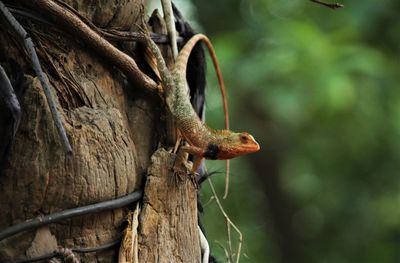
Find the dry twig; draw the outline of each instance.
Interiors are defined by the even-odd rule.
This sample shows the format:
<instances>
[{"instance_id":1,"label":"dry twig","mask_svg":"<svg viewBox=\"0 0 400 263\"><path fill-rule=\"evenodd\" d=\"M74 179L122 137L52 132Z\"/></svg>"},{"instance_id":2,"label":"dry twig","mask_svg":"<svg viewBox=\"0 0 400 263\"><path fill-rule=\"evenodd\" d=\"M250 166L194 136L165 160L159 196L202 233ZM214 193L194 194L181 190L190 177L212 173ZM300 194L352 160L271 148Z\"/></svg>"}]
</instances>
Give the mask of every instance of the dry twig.
<instances>
[{"instance_id":1,"label":"dry twig","mask_svg":"<svg viewBox=\"0 0 400 263\"><path fill-rule=\"evenodd\" d=\"M325 6L332 9L336 9L344 7L344 5L339 3L328 3L318 0L309 0L312 2Z\"/></svg>"},{"instance_id":2,"label":"dry twig","mask_svg":"<svg viewBox=\"0 0 400 263\"><path fill-rule=\"evenodd\" d=\"M208 181L213 194L219 208L221 212L225 218L227 223L228 235L228 247L229 245L231 255L230 256L233 263L233 260L234 256L232 252L231 235L230 227L233 227L236 232L238 233L239 237L236 260L235 262L238 263L240 259L242 243L243 237L241 232L238 228L231 220L223 208L218 196L217 195L214 187L212 182L210 178L208 178Z\"/></svg>"},{"instance_id":3,"label":"dry twig","mask_svg":"<svg viewBox=\"0 0 400 263\"><path fill-rule=\"evenodd\" d=\"M65 151L67 155L72 155L72 149L67 136L58 111L57 110L56 105L51 92L49 82L45 74L42 69L36 52L33 43L31 39L25 30L13 16L9 11L5 5L0 0L0 10L2 14L13 28L22 42L27 52L30 57L33 67L38 77L45 94L54 122L56 126L63 145Z\"/></svg>"}]
</instances>

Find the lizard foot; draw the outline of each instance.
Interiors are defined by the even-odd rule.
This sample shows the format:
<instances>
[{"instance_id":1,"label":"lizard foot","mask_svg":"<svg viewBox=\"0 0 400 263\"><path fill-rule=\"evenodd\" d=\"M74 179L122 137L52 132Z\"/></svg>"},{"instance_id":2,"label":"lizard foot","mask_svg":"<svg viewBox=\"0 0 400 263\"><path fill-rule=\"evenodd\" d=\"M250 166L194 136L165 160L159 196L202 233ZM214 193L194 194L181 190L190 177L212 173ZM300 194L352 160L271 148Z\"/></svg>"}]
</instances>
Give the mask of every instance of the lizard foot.
<instances>
[{"instance_id":1,"label":"lizard foot","mask_svg":"<svg viewBox=\"0 0 400 263\"><path fill-rule=\"evenodd\" d=\"M172 168L171 169L173 172L173 176L175 185L181 184L183 182L189 179L193 185L195 189L199 189L199 185L197 179L198 175L197 173L192 171L191 166L189 163L185 162L175 162Z\"/></svg>"},{"instance_id":2,"label":"lizard foot","mask_svg":"<svg viewBox=\"0 0 400 263\"><path fill-rule=\"evenodd\" d=\"M185 178L186 175L187 177L187 170L185 168L181 167L175 167L175 166L172 168L174 181L176 185L183 182Z\"/></svg>"},{"instance_id":3,"label":"lizard foot","mask_svg":"<svg viewBox=\"0 0 400 263\"><path fill-rule=\"evenodd\" d=\"M198 175L196 172L192 172L192 170L189 174L190 180L192 183L195 189L197 190L201 187L200 186L197 179Z\"/></svg>"},{"instance_id":4,"label":"lizard foot","mask_svg":"<svg viewBox=\"0 0 400 263\"><path fill-rule=\"evenodd\" d=\"M172 170L174 174L174 181L176 185L183 182L184 181L189 177L190 181L192 182L195 189L199 189L199 185L197 181L197 178L198 174L193 169L193 165L189 162L187 161L188 157L188 153L184 150L182 148L177 151L175 160L173 164Z\"/></svg>"},{"instance_id":5,"label":"lizard foot","mask_svg":"<svg viewBox=\"0 0 400 263\"><path fill-rule=\"evenodd\" d=\"M190 167L188 167L187 159L188 155L186 152L180 149L177 153L173 165L172 170L174 174L174 180L177 186L178 183L182 183L189 172L190 171Z\"/></svg>"}]
</instances>

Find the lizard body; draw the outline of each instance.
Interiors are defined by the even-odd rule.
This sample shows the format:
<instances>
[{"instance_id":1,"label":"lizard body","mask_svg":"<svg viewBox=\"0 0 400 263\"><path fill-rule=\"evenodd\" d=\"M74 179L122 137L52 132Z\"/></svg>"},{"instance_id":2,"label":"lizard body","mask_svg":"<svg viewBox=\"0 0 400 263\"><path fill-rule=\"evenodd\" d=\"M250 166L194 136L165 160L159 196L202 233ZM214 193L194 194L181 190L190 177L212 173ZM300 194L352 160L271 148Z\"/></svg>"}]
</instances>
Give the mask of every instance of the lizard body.
<instances>
[{"instance_id":1,"label":"lizard body","mask_svg":"<svg viewBox=\"0 0 400 263\"><path fill-rule=\"evenodd\" d=\"M166 103L175 120L177 126L184 138L189 142L189 146L182 146L183 150L193 155L208 159L219 160L226 160L249 153L257 152L260 148L259 144L255 140L253 136L246 132L237 133L229 130L214 130L206 126L199 118L193 109L188 94L186 80L186 69L187 63L190 53L194 46L199 41L204 42L207 46L213 59L214 66L215 66L220 84L222 83L221 90L223 90L223 83L218 64L216 64L216 57L213 49L211 43L205 35L197 34L190 39L181 50L177 58L174 66L171 72L167 68L164 60L156 44L148 37L146 37L147 44L156 60L164 88Z\"/></svg>"}]
</instances>

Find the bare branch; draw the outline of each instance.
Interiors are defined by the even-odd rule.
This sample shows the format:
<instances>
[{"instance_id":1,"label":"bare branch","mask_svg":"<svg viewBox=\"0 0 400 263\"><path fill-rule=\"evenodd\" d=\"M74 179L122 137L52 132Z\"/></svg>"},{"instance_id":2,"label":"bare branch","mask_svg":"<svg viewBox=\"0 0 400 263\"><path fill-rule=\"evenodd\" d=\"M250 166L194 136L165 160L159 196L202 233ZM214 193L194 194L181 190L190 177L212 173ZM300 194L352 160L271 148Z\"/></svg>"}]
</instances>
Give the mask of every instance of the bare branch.
<instances>
[{"instance_id":1,"label":"bare branch","mask_svg":"<svg viewBox=\"0 0 400 263\"><path fill-rule=\"evenodd\" d=\"M15 135L19 125L21 117L21 110L20 105L13 88L9 79L5 71L1 65L0 66L0 100L2 97L4 105L7 107L11 114L13 120L12 121L12 127L11 136L10 140L13 141Z\"/></svg>"},{"instance_id":2,"label":"bare branch","mask_svg":"<svg viewBox=\"0 0 400 263\"><path fill-rule=\"evenodd\" d=\"M138 201L143 195L143 190L137 190L125 196L116 199L93 204L65 210L44 216L35 218L31 220L15 225L9 227L0 231L0 240L2 240L17 233L40 227L41 226L60 221L68 218L85 215L90 213L94 213L119 208L131 203Z\"/></svg>"},{"instance_id":3,"label":"bare branch","mask_svg":"<svg viewBox=\"0 0 400 263\"><path fill-rule=\"evenodd\" d=\"M31 39L25 30L13 16L0 0L0 10L11 26L12 26L25 47L25 48L29 55L35 71L38 77L45 94L54 122L56 126L67 156L72 154L72 149L65 131L65 129L61 120L59 112L57 110L55 102L53 98L48 80L45 74L42 69L36 52L33 43Z\"/></svg>"},{"instance_id":4,"label":"bare branch","mask_svg":"<svg viewBox=\"0 0 400 263\"><path fill-rule=\"evenodd\" d=\"M243 236L241 232L237 226L233 223L223 208L223 207L217 195L211 179L208 176L208 181L214 197L217 203L218 207L226 220L228 233L228 243L230 250L231 254L230 256L232 259L231 261L233 262L233 258L231 244L231 234L230 227L233 227L234 229L237 233L239 237L238 244L236 259L235 263L239 263L241 252L242 244L243 240Z\"/></svg>"},{"instance_id":5,"label":"bare branch","mask_svg":"<svg viewBox=\"0 0 400 263\"><path fill-rule=\"evenodd\" d=\"M339 3L328 3L318 0L309 0L312 2L325 6L332 9L336 9L344 7L344 5Z\"/></svg>"}]
</instances>

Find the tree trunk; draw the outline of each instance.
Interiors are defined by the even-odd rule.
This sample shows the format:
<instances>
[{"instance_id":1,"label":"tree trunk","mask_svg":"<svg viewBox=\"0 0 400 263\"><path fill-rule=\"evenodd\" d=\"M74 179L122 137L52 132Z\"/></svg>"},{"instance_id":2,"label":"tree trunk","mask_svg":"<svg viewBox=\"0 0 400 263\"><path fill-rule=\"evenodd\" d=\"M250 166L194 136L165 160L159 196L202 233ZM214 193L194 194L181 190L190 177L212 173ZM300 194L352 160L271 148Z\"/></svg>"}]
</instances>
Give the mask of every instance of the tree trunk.
<instances>
[{"instance_id":1,"label":"tree trunk","mask_svg":"<svg viewBox=\"0 0 400 263\"><path fill-rule=\"evenodd\" d=\"M73 156L67 159L56 129L42 88L27 56L11 28L4 20L0 20L0 63L5 69L17 94L22 110L22 118L12 146L0 171L0 230L36 217L76 207L121 197L141 187L146 182L142 213L139 217L139 262L199 262L200 252L197 229L196 193L192 184L186 179L177 183L167 183L175 180L169 169L175 156L163 150L156 151L160 145L165 146L166 136L165 109L159 96L145 92L143 88L129 80L112 64L69 30L47 16L42 14L46 21L40 22L31 18L17 18L33 39L42 66L48 77L57 106L73 150ZM0 261L38 256L52 252L57 246L68 247L96 247L118 238L123 230L128 211L134 209L133 205L127 207L69 219L10 237L0 242ZM142 0L93 1L81 0L66 0L62 2L73 7L83 16L100 28L111 28L127 31L136 31L144 16ZM117 262L118 246L105 251L76 255L84 262ZM131 44L112 42L114 46L136 58L142 58L143 54ZM0 114L0 124L8 120L7 112L2 110ZM15 1L3 1L11 4Z\"/></svg>"}]
</instances>

